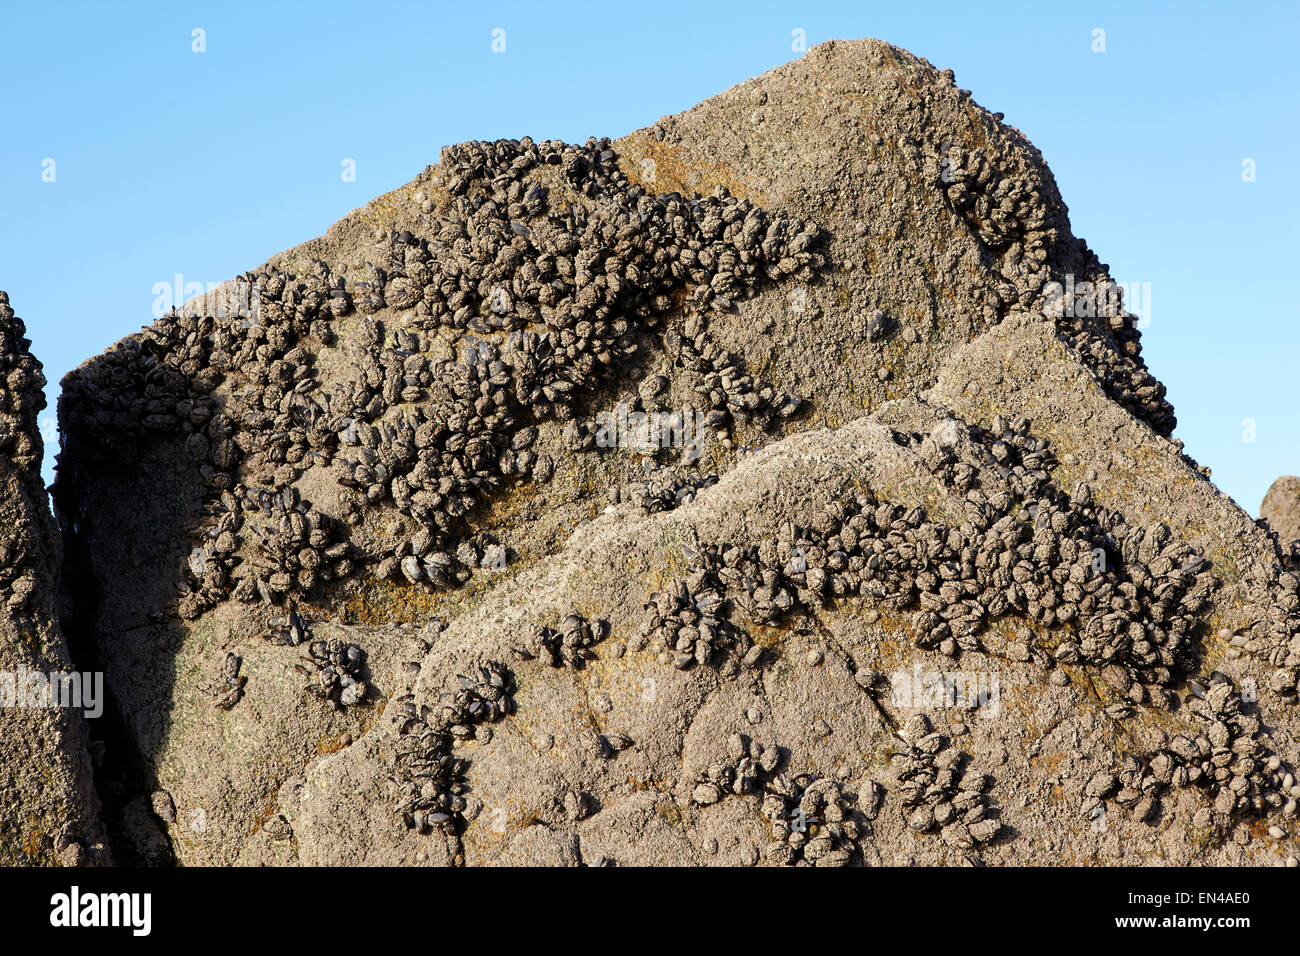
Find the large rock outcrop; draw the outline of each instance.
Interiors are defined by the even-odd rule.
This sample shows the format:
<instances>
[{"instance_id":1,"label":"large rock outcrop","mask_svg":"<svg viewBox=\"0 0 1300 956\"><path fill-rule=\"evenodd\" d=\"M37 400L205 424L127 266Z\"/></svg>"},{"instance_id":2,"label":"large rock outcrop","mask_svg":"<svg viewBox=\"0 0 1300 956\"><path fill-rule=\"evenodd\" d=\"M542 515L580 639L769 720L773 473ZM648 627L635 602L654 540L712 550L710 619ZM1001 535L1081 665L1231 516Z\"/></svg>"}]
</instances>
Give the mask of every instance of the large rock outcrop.
<instances>
[{"instance_id":1,"label":"large rock outcrop","mask_svg":"<svg viewBox=\"0 0 1300 956\"><path fill-rule=\"evenodd\" d=\"M1270 528L1278 533L1279 539L1284 545L1293 541L1300 540L1300 478L1293 476L1284 476L1275 480L1264 497L1260 507L1260 517L1268 522Z\"/></svg>"},{"instance_id":2,"label":"large rock outcrop","mask_svg":"<svg viewBox=\"0 0 1300 956\"><path fill-rule=\"evenodd\" d=\"M1283 862L1293 853L1297 580L1286 555L1168 439L1175 420L1103 264L1069 229L1067 210L1038 151L929 64L882 42L825 43L801 59L617 141L469 143L310 241L119 343L66 377L56 506L97 589L86 607L137 774L108 804L123 857L191 863L738 863L1166 861Z\"/></svg>"},{"instance_id":3,"label":"large rock outcrop","mask_svg":"<svg viewBox=\"0 0 1300 956\"><path fill-rule=\"evenodd\" d=\"M42 441L37 418L45 405L42 367L31 354L24 324L11 307L6 293L0 291L0 865L45 865L107 862L92 775L86 714L103 710L91 675L75 672L60 620L66 610L62 588L60 540L41 478Z\"/></svg>"}]
</instances>

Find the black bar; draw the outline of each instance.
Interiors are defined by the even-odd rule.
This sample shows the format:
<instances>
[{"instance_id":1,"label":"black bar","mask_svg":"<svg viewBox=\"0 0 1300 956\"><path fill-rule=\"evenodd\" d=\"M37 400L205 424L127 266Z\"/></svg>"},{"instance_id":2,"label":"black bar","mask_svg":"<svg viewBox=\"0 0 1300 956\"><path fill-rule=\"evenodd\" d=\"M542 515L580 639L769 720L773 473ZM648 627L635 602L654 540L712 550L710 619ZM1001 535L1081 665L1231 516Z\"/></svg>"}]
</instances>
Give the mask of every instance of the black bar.
<instances>
[{"instance_id":1,"label":"black bar","mask_svg":"<svg viewBox=\"0 0 1300 956\"><path fill-rule=\"evenodd\" d=\"M922 939L1012 940L1160 939L1168 934L1228 942L1256 934L1281 934L1294 926L1295 873L1281 866L1261 869L933 869L923 868L841 870L795 873L768 868L709 871L614 868L602 871L331 869L0 870L0 926L9 945L30 938L56 940L75 935L82 946L97 938L128 946L145 938L167 942L212 941L216 946L324 943L350 949L345 936L355 932L357 941L412 931L442 949L461 936L487 933L497 946L531 945L546 937L679 939L695 948L714 925L724 939L759 931L810 939L839 924L869 947L904 927ZM70 897L74 885L82 903L95 894L149 893L149 934L137 936L132 926L70 928L50 925L57 893ZM1134 919L1155 921L1147 926L1120 923ZM1210 919L1208 928L1187 921Z\"/></svg>"}]
</instances>

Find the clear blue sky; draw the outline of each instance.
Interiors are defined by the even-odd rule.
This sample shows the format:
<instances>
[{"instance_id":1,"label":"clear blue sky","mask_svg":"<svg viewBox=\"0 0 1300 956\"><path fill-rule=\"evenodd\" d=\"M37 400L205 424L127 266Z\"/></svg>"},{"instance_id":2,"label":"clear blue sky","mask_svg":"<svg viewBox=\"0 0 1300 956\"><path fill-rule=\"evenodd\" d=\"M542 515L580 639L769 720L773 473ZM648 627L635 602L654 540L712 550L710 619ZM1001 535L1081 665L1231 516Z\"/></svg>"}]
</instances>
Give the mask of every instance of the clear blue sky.
<instances>
[{"instance_id":1,"label":"clear blue sky","mask_svg":"<svg viewBox=\"0 0 1300 956\"><path fill-rule=\"evenodd\" d=\"M1300 151L1295 119L1297 3L1069 3L969 3L704 3L507 4L419 2L37 4L1 0L0 19L0 282L25 320L49 378L51 407L64 372L151 320L157 282L221 282L322 231L348 211L414 177L448 142L528 135L579 141L590 135L622 135L793 58L792 30L805 30L808 43L874 35L957 73L957 82L1028 135L1053 167L1075 228L1123 281L1151 284L1151 321L1143 336L1148 363L1169 389L1187 448L1252 515L1275 475L1300 472L1300 434L1294 397L1300 352L1294 284L1300 200L1288 170ZM1256 182L1242 182L1242 161L1255 160ZM1106 52L1092 52L1095 28L1106 30ZM205 30L206 53L192 52L194 29ZM343 160L356 160L356 182L343 182ZM495 28L505 29L505 53L491 51ZM54 159L55 182L41 181L46 159ZM1245 419L1254 420L1254 441L1243 441Z\"/></svg>"}]
</instances>

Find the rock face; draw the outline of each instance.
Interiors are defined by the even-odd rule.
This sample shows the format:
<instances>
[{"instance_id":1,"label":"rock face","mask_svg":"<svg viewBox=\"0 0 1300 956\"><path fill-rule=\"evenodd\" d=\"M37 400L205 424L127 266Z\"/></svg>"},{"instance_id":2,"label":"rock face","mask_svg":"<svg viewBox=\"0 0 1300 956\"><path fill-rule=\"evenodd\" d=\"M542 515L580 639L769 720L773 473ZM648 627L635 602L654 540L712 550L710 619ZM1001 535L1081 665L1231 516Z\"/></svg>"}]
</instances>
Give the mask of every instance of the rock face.
<instances>
[{"instance_id":1,"label":"rock face","mask_svg":"<svg viewBox=\"0 0 1300 956\"><path fill-rule=\"evenodd\" d=\"M1280 541L1284 544L1300 539L1300 478L1293 476L1284 476L1279 478L1271 485L1260 506L1260 515L1278 535Z\"/></svg>"},{"instance_id":2,"label":"rock face","mask_svg":"<svg viewBox=\"0 0 1300 956\"><path fill-rule=\"evenodd\" d=\"M14 312L5 293L0 291L0 866L107 863L92 778L88 731L82 707L58 704L95 703L82 696L82 675L62 686L58 679L74 672L60 620L66 606L61 591L59 539L39 473L43 447L37 419L44 406L44 379L39 362L31 356L23 322Z\"/></svg>"},{"instance_id":3,"label":"rock face","mask_svg":"<svg viewBox=\"0 0 1300 956\"><path fill-rule=\"evenodd\" d=\"M104 801L118 856L140 862L285 864L1097 862L1282 863L1294 850L1299 588L1295 564L1168 439L1175 421L1104 266L1069 230L1067 211L1037 150L929 64L882 42L827 43L790 64L617 141L469 143L312 240L121 342L65 378L57 503L69 545L96 585L81 607L120 710L119 748L130 756Z\"/></svg>"}]
</instances>

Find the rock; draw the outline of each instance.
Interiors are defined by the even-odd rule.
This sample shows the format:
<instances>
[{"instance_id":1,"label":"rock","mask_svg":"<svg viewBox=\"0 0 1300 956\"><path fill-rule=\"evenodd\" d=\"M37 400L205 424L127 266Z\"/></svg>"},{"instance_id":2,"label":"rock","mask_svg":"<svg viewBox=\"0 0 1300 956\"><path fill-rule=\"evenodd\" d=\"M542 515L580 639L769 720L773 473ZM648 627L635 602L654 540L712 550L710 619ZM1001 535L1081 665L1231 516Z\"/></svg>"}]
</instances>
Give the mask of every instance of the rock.
<instances>
[{"instance_id":1,"label":"rock","mask_svg":"<svg viewBox=\"0 0 1300 956\"><path fill-rule=\"evenodd\" d=\"M1279 539L1284 545L1300 538L1300 477L1292 476L1283 476L1273 481L1260 506L1260 517L1268 522L1270 528L1278 533Z\"/></svg>"},{"instance_id":2,"label":"rock","mask_svg":"<svg viewBox=\"0 0 1300 956\"><path fill-rule=\"evenodd\" d=\"M44 446L37 419L45 406L42 366L31 354L24 323L12 310L7 293L0 294L0 743L0 865L95 865L110 862L93 779L87 714L103 709L103 687L76 669L59 621L67 613L62 544L39 471ZM75 675L75 681L60 692L60 675Z\"/></svg>"},{"instance_id":3,"label":"rock","mask_svg":"<svg viewBox=\"0 0 1300 956\"><path fill-rule=\"evenodd\" d=\"M110 809L134 861L164 857L145 795L164 788L180 818L202 807L205 829L168 847L180 864L758 864L1119 862L1179 798L1201 800L1206 831L1237 834L1284 817L1298 729L1286 680L1258 683L1255 707L1239 706L1253 667L1293 674L1300 599L1293 561L1170 442L1174 412L1142 359L1135 319L1120 308L1105 266L1070 230L1067 210L1037 149L923 60L877 41L824 43L794 62L620 140L471 142L452 146L417 179L233 283L252 289L258 321L218 313L207 296L69 373L59 408L65 441L55 498L102 600L81 608L122 714L135 788ZM1159 827L1162 862L1236 863L1235 846ZM1209 656L1206 635L1216 619L1249 633L1230 660ZM197 675L230 658L225 708L210 706ZM1016 720L1000 720L1002 688L1015 688ZM1120 838L1095 840L1098 819Z\"/></svg>"}]
</instances>

